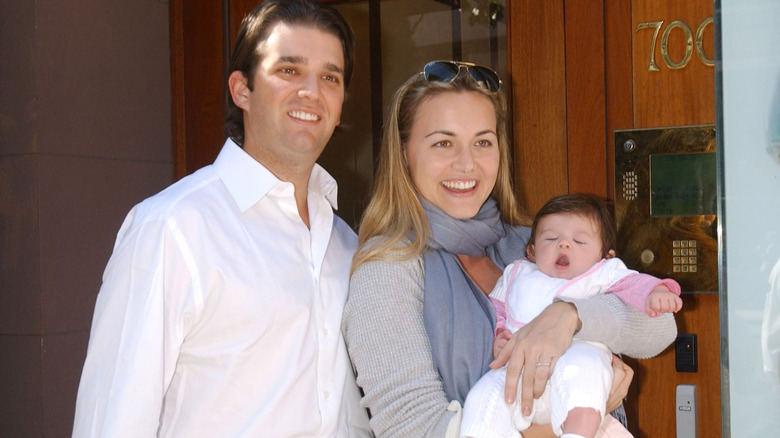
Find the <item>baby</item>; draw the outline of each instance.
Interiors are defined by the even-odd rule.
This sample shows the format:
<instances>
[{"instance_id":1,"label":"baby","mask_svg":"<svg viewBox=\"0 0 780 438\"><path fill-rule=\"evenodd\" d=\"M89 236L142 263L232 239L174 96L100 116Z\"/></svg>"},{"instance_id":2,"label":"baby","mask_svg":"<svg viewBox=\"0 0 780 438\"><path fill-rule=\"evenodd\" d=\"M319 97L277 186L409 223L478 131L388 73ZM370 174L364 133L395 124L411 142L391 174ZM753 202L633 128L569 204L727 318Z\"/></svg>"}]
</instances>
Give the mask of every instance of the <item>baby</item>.
<instances>
[{"instance_id":1,"label":"baby","mask_svg":"<svg viewBox=\"0 0 780 438\"><path fill-rule=\"evenodd\" d=\"M604 202L589 195L573 194L554 197L541 208L535 217L526 251L527 257L508 266L490 296L496 306L498 318L494 354L498 353L512 334L536 316L558 296L584 298L603 293L614 293L628 304L654 317L662 313L679 311L682 305L679 285L672 279L660 279L628 269L614 254L616 239L610 210ZM611 353L603 344L576 340L554 364L542 361L525 365L554 367L543 396L534 401L533 411L527 418L522 415L518 396L515 404L507 405L503 396L506 368L490 371L470 390L464 406L461 435L469 437L522 437L519 432L529 427L531 423L552 423L554 433L565 438L594 437L602 421L612 421L610 429L620 428L617 435L631 436L629 432L610 416L604 417L607 400L612 383Z\"/></svg>"}]
</instances>

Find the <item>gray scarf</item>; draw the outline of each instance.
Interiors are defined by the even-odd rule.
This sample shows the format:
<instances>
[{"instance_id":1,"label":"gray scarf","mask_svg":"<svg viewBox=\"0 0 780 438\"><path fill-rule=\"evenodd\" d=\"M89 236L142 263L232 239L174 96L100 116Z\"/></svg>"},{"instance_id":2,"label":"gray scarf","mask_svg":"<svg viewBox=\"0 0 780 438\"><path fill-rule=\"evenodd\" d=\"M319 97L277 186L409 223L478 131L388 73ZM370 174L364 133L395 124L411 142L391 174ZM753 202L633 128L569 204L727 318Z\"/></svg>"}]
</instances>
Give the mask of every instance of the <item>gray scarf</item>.
<instances>
[{"instance_id":1,"label":"gray scarf","mask_svg":"<svg viewBox=\"0 0 780 438\"><path fill-rule=\"evenodd\" d=\"M513 227L502 223L495 199L489 198L474 218L465 220L454 219L426 200L421 199L431 230L428 247L423 257L425 277L424 290L424 323L431 343L434 365L441 376L448 399L464 403L467 393L477 380L489 370L489 364L492 360L492 345L495 327L495 313L490 301L467 274L457 259L456 254L475 256L488 256L502 270L510 263L523 256L530 233L528 227Z\"/></svg>"}]
</instances>

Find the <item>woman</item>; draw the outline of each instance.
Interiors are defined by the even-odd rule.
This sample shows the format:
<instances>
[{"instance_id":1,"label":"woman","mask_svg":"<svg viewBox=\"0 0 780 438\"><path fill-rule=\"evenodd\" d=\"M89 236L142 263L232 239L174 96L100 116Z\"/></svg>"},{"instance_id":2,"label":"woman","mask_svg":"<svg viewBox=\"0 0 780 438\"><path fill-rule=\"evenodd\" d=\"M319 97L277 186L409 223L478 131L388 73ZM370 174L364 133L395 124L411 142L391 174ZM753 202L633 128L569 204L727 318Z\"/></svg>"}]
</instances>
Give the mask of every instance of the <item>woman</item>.
<instances>
[{"instance_id":1,"label":"woman","mask_svg":"<svg viewBox=\"0 0 780 438\"><path fill-rule=\"evenodd\" d=\"M413 76L397 92L387 119L374 191L360 226L358 251L354 257L350 293L343 317L343 333L364 395L361 403L371 411L371 427L377 436L459 436L460 408L470 387L492 366L501 366L508 360L506 399L513 402L520 372L526 361L531 371L523 374L522 408L530 412L531 396L540 396L557 358L567 349L575 332L581 339L601 341L617 352L639 357L655 355L672 341L677 331L672 317L650 319L610 295L553 304L514 336L491 365L495 313L486 295L491 291L505 266L523 255L529 232L512 193L506 135L506 111L498 77L491 69L470 64L438 61L426 64L423 73ZM618 406L628 387L632 372L617 360L610 409ZM549 426L536 426L524 432L525 437L554 436Z\"/></svg>"}]
</instances>

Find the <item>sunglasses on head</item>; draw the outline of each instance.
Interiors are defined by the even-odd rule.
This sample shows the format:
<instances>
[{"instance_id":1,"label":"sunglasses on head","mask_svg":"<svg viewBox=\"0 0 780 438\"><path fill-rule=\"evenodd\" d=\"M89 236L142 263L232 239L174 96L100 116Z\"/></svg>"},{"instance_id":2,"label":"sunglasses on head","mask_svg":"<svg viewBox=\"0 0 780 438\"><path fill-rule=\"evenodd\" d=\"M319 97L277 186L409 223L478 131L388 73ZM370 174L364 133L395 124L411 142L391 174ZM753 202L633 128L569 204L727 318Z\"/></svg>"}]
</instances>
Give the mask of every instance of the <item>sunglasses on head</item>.
<instances>
[{"instance_id":1,"label":"sunglasses on head","mask_svg":"<svg viewBox=\"0 0 780 438\"><path fill-rule=\"evenodd\" d=\"M465 69L476 82L483 84L490 91L495 93L500 89L501 81L497 73L489 67L474 64L469 62L449 61L432 61L425 65L422 72L427 82L452 82L458 75L461 69Z\"/></svg>"}]
</instances>

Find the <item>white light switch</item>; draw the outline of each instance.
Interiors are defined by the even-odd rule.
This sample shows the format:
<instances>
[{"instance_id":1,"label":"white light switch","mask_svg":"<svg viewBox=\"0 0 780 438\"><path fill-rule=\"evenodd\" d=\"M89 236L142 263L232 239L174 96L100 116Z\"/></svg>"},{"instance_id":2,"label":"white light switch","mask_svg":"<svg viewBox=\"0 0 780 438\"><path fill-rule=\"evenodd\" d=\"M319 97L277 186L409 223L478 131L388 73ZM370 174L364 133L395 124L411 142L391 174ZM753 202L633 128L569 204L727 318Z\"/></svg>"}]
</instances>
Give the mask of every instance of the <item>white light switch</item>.
<instances>
[{"instance_id":1,"label":"white light switch","mask_svg":"<svg viewBox=\"0 0 780 438\"><path fill-rule=\"evenodd\" d=\"M697 399L697 389L695 385L687 385L683 384L677 386L676 393L676 438L698 438L698 422Z\"/></svg>"}]
</instances>

